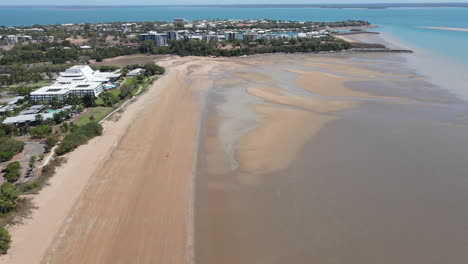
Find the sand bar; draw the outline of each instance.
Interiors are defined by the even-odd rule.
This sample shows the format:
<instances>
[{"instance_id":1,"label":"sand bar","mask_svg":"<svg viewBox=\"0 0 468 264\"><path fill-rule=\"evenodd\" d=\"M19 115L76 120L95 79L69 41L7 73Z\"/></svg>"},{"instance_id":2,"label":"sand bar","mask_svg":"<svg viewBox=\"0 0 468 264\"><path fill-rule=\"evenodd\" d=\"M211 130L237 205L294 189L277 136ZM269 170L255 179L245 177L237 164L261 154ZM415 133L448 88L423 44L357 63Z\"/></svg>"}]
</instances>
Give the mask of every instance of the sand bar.
<instances>
[{"instance_id":1,"label":"sand bar","mask_svg":"<svg viewBox=\"0 0 468 264\"><path fill-rule=\"evenodd\" d=\"M442 27L432 27L420 26L419 28L433 29L442 30L457 31L468 32L468 28L458 28Z\"/></svg>"}]
</instances>

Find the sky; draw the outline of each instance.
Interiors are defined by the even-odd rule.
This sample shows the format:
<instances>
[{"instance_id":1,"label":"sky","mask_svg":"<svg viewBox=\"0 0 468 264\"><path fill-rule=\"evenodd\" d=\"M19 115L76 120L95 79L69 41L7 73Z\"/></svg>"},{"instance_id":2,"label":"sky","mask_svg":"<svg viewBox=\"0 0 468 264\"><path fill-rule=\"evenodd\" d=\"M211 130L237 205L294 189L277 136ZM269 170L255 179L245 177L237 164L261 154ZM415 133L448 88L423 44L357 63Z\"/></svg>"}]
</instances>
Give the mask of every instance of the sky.
<instances>
[{"instance_id":1,"label":"sky","mask_svg":"<svg viewBox=\"0 0 468 264\"><path fill-rule=\"evenodd\" d=\"M343 3L445 3L443 2L452 3L461 3L468 2L468 0L81 0L79 1L73 0L0 0L0 5L76 5L152 5L165 5L188 4L192 5L199 4L320 4Z\"/></svg>"}]
</instances>

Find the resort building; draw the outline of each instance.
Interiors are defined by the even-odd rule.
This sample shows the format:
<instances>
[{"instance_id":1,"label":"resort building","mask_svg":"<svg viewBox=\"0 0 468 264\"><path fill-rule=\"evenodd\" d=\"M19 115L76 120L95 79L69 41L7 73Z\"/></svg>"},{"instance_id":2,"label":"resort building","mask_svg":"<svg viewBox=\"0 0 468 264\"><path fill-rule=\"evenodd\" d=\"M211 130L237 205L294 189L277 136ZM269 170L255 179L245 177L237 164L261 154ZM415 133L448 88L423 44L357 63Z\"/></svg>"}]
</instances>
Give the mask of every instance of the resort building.
<instances>
[{"instance_id":1,"label":"resort building","mask_svg":"<svg viewBox=\"0 0 468 264\"><path fill-rule=\"evenodd\" d=\"M116 81L121 76L120 70L113 72L105 72L95 71L86 65L77 65L79 66L74 66L64 72L62 72L55 82L55 83L49 86L43 87L35 91L30 93L30 98L35 101L50 101L53 97L61 100L65 99L67 95L74 94L79 97L82 97L87 94L97 97L102 93L104 89L103 85L107 83Z\"/></svg>"}]
</instances>

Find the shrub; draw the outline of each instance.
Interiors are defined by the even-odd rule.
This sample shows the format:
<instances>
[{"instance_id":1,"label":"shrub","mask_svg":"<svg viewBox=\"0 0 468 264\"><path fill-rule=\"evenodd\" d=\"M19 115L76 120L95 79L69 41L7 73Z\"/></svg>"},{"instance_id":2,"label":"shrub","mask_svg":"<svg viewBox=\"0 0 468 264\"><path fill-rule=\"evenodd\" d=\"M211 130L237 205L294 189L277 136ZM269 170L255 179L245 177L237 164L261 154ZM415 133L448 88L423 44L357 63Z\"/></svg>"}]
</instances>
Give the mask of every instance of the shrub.
<instances>
[{"instance_id":1,"label":"shrub","mask_svg":"<svg viewBox=\"0 0 468 264\"><path fill-rule=\"evenodd\" d=\"M45 145L45 151L48 152L52 149L53 145L54 147L58 140L54 135L50 135L46 138Z\"/></svg>"},{"instance_id":2,"label":"shrub","mask_svg":"<svg viewBox=\"0 0 468 264\"><path fill-rule=\"evenodd\" d=\"M10 247L11 239L11 237L8 231L4 227L0 227L0 253L5 255Z\"/></svg>"},{"instance_id":3,"label":"shrub","mask_svg":"<svg viewBox=\"0 0 468 264\"><path fill-rule=\"evenodd\" d=\"M103 94L102 92L101 98L103 102L104 106L108 107L112 107L114 104L118 103L119 100L117 96L112 93L108 92L104 92Z\"/></svg>"},{"instance_id":4,"label":"shrub","mask_svg":"<svg viewBox=\"0 0 468 264\"><path fill-rule=\"evenodd\" d=\"M23 149L25 144L23 142L15 140L11 138L6 137L2 137L1 139L0 137L0 161L2 162L10 160L14 155L15 154L21 152Z\"/></svg>"},{"instance_id":5,"label":"shrub","mask_svg":"<svg viewBox=\"0 0 468 264\"><path fill-rule=\"evenodd\" d=\"M52 129L50 126L46 125L41 125L33 128L30 128L30 131L29 131L32 138L40 139L41 138L45 138L51 134L52 133Z\"/></svg>"},{"instance_id":6,"label":"shrub","mask_svg":"<svg viewBox=\"0 0 468 264\"><path fill-rule=\"evenodd\" d=\"M63 155L73 150L79 146L87 143L92 137L98 136L102 134L102 126L94 121L83 126L79 127L65 137L62 142L59 146L56 151L57 155Z\"/></svg>"},{"instance_id":7,"label":"shrub","mask_svg":"<svg viewBox=\"0 0 468 264\"><path fill-rule=\"evenodd\" d=\"M7 182L8 183L3 183L0 187L0 214L4 215L16 209L17 206L16 201L20 195L20 191L12 184Z\"/></svg>"},{"instance_id":8,"label":"shrub","mask_svg":"<svg viewBox=\"0 0 468 264\"><path fill-rule=\"evenodd\" d=\"M20 163L17 161L16 161L8 164L4 170L5 172L4 177L8 182L12 183L18 181L21 176L20 167L21 169Z\"/></svg>"}]
</instances>

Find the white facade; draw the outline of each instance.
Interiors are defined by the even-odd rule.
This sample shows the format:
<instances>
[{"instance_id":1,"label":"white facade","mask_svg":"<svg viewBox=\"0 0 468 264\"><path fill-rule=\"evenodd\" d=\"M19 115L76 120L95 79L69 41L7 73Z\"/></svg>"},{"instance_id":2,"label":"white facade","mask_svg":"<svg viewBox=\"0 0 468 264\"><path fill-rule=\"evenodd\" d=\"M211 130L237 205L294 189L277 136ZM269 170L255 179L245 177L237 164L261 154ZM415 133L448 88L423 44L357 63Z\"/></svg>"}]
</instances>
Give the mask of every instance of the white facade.
<instances>
[{"instance_id":1,"label":"white facade","mask_svg":"<svg viewBox=\"0 0 468 264\"><path fill-rule=\"evenodd\" d=\"M82 97L87 94L97 97L103 92L103 84L117 79L120 75L119 71L113 72L105 72L93 71L88 65L77 65L79 66L74 66L64 72L62 72L55 82L55 83L49 86L43 87L35 91L30 93L30 98L35 101L50 101L53 97L61 100L65 99L67 95L74 94L79 97Z\"/></svg>"}]
</instances>

